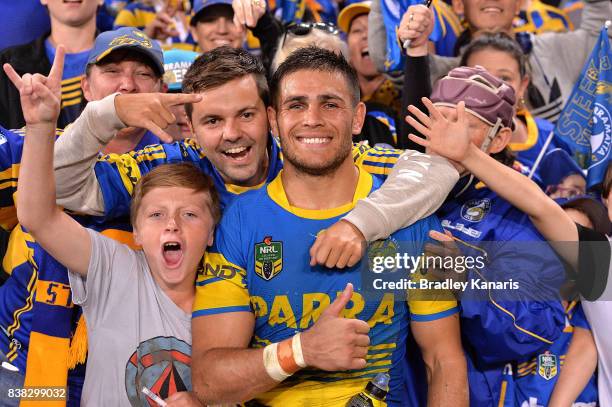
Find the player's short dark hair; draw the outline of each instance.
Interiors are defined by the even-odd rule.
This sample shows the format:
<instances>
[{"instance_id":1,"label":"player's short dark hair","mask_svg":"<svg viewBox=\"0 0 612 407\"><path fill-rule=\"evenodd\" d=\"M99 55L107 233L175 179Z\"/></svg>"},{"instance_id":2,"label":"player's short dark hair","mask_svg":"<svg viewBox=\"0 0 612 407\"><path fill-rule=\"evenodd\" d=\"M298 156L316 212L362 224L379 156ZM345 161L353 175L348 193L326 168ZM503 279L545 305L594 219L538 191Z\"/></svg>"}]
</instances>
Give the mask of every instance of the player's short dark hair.
<instances>
[{"instance_id":1,"label":"player's short dark hair","mask_svg":"<svg viewBox=\"0 0 612 407\"><path fill-rule=\"evenodd\" d=\"M201 93L211 89L217 88L233 80L241 78L245 76L252 75L256 83L259 96L267 107L269 104L269 92L268 85L265 74L265 68L258 58L241 48L234 48L227 46L223 46L202 54L197 58L187 71L182 83L182 87L183 93ZM191 119L193 108L191 104L186 104L185 106L188 117Z\"/></svg>"},{"instance_id":2,"label":"player's short dark hair","mask_svg":"<svg viewBox=\"0 0 612 407\"><path fill-rule=\"evenodd\" d=\"M355 70L342 55L336 53L316 46L308 46L297 50L290 54L284 62L280 64L278 68L274 73L270 81L270 91L273 105L277 108L279 100L280 85L284 77L295 72L303 70L309 70L333 73L340 73L345 79L351 93L351 97L354 107L360 102L360 89L357 74Z\"/></svg>"}]
</instances>

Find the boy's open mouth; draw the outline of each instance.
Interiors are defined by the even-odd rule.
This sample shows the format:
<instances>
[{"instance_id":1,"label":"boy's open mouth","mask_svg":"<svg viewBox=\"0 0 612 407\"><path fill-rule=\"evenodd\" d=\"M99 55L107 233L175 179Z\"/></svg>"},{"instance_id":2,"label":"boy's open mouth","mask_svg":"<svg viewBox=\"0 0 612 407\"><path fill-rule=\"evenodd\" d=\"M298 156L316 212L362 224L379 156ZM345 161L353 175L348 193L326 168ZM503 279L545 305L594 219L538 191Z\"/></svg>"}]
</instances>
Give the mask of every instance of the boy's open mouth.
<instances>
[{"instance_id":1,"label":"boy's open mouth","mask_svg":"<svg viewBox=\"0 0 612 407\"><path fill-rule=\"evenodd\" d=\"M175 267L179 265L182 259L183 254L180 242L167 242L163 244L163 257L165 262L168 267Z\"/></svg>"}]
</instances>

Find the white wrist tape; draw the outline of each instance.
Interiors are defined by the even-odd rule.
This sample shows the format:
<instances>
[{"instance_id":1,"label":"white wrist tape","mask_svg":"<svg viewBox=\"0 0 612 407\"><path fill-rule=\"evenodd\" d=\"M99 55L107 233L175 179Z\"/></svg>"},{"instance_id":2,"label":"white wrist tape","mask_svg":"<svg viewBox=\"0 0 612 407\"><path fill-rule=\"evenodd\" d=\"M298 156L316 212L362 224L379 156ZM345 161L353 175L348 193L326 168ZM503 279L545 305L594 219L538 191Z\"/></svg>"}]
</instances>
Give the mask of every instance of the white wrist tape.
<instances>
[{"instance_id":1,"label":"white wrist tape","mask_svg":"<svg viewBox=\"0 0 612 407\"><path fill-rule=\"evenodd\" d=\"M281 368L278 358L277 354L278 348L278 343L274 343L269 345L264 348L263 357L264 366L266 371L271 378L277 382L281 382L292 375L287 373Z\"/></svg>"},{"instance_id":2,"label":"white wrist tape","mask_svg":"<svg viewBox=\"0 0 612 407\"><path fill-rule=\"evenodd\" d=\"M301 341L301 336L300 338L301 333L297 333L293 338L292 343L293 356L296 363L299 367L304 368L307 366L305 362L302 350Z\"/></svg>"}]
</instances>

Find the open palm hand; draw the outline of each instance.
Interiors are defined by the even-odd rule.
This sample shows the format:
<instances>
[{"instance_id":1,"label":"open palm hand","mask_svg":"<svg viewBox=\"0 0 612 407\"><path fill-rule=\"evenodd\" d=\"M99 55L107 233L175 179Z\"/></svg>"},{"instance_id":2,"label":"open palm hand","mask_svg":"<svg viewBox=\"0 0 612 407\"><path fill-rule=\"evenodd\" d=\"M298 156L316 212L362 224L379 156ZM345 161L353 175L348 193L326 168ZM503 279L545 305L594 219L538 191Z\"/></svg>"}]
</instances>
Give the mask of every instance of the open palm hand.
<instances>
[{"instance_id":1,"label":"open palm hand","mask_svg":"<svg viewBox=\"0 0 612 407\"><path fill-rule=\"evenodd\" d=\"M428 152L440 155L450 160L457 162L461 162L467 155L471 142L469 134L469 125L464 102L460 102L457 106L457 120L450 120L445 117L441 113L427 97L422 99L429 112L429 116L411 104L408 109L412 116L407 116L406 121L425 137L423 138L410 133L409 137L412 141L426 148Z\"/></svg>"}]
</instances>

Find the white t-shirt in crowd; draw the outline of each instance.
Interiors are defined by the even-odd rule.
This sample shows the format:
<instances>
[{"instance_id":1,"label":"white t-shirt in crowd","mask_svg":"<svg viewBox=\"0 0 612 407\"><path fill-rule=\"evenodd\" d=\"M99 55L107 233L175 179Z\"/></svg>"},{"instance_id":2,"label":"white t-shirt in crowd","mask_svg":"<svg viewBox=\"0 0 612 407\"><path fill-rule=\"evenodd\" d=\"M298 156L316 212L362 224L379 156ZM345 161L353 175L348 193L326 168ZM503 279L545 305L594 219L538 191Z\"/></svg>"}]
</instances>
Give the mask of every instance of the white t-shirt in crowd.
<instances>
[{"instance_id":1,"label":"white t-shirt in crowd","mask_svg":"<svg viewBox=\"0 0 612 407\"><path fill-rule=\"evenodd\" d=\"M81 401L84 406L140 406L149 404L141 390L144 385L163 399L178 391L191 390L191 315L180 309L161 289L154 281L142 251L137 251L89 229L92 243L91 259L86 279L75 273L69 273L74 303L82 306L87 325L89 346L86 375Z\"/></svg>"},{"instance_id":2,"label":"white t-shirt in crowd","mask_svg":"<svg viewBox=\"0 0 612 407\"><path fill-rule=\"evenodd\" d=\"M581 304L592 330L598 353L598 384L599 400L602 407L612 406L612 280L611 243L608 238L600 234L596 235L594 231L579 227L580 253L578 278L589 280L579 284L583 296ZM593 300L589 302L586 298Z\"/></svg>"}]
</instances>

